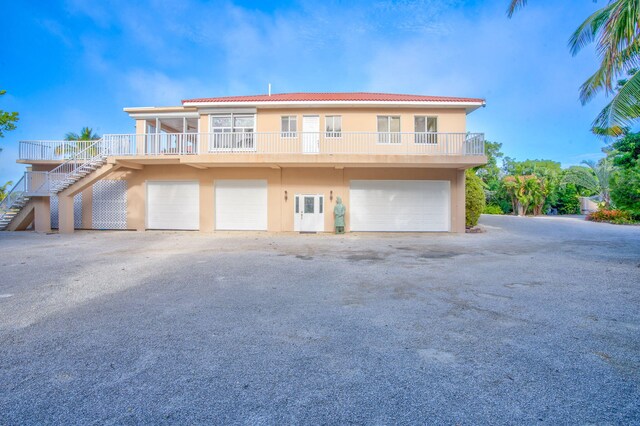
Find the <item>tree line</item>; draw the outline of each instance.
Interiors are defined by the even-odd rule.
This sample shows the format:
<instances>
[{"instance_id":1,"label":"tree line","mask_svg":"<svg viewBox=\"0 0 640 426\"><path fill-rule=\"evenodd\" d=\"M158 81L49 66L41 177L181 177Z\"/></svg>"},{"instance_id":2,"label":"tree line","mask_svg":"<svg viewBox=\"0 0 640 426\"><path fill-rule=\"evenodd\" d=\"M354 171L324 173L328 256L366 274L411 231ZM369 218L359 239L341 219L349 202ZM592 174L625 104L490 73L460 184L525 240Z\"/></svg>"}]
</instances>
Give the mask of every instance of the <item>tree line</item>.
<instances>
[{"instance_id":1,"label":"tree line","mask_svg":"<svg viewBox=\"0 0 640 426\"><path fill-rule=\"evenodd\" d=\"M580 214L580 197L591 197L599 206L600 213L593 214L593 220L605 219L612 222L621 223L640 221L640 134L626 130L603 149L605 156L597 161L584 161L579 165L563 168L560 163L552 160L532 160L518 161L503 154L501 143L486 141L487 164L468 171L466 184L482 188L484 196L483 200L476 199L474 209L491 214L537 215L546 214Z\"/></svg>"}]
</instances>

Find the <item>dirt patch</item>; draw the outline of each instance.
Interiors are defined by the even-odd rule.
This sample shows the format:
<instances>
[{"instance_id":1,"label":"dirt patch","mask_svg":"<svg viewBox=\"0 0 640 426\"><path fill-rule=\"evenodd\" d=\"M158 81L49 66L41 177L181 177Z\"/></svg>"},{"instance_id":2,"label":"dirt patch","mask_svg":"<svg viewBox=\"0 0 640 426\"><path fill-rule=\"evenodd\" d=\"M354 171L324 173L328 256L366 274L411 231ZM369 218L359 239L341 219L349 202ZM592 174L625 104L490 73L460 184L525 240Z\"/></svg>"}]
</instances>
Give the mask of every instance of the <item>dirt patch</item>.
<instances>
[{"instance_id":1,"label":"dirt patch","mask_svg":"<svg viewBox=\"0 0 640 426\"><path fill-rule=\"evenodd\" d=\"M371 261L373 262L378 261L383 261L384 259L378 252L370 251L360 252L351 254L345 257L346 259L352 262Z\"/></svg>"},{"instance_id":2,"label":"dirt patch","mask_svg":"<svg viewBox=\"0 0 640 426\"><path fill-rule=\"evenodd\" d=\"M462 253L450 251L431 251L427 252L423 252L417 255L418 258L423 259L441 259L452 258L460 255L464 253Z\"/></svg>"}]
</instances>

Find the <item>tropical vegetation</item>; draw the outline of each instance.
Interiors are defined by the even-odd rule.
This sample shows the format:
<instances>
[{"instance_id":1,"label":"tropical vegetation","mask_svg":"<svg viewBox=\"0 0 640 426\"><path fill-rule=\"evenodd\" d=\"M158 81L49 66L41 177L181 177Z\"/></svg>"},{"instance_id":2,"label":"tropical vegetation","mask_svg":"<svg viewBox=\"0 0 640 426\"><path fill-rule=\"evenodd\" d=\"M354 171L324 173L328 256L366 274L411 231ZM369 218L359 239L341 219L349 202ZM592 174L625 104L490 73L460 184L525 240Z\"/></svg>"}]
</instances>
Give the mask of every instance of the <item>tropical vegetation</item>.
<instances>
[{"instance_id":1,"label":"tropical vegetation","mask_svg":"<svg viewBox=\"0 0 640 426\"><path fill-rule=\"evenodd\" d=\"M467 170L465 177L465 200L466 214L465 221L467 227L473 227L477 225L479 218L485 207L485 195L482 180L473 171Z\"/></svg>"},{"instance_id":2,"label":"tropical vegetation","mask_svg":"<svg viewBox=\"0 0 640 426\"><path fill-rule=\"evenodd\" d=\"M78 153L84 151L88 148L92 151L98 151L91 147L94 141L99 140L100 136L93 132L93 129L88 127L83 127L80 133L68 132L65 136L64 140L71 143L59 145L55 150L55 154L61 156L68 154ZM90 152L89 155L94 155L95 153Z\"/></svg>"},{"instance_id":3,"label":"tropical vegetation","mask_svg":"<svg viewBox=\"0 0 640 426\"><path fill-rule=\"evenodd\" d=\"M615 223L628 223L640 220L640 134L625 130L625 134L614 138L612 143L603 149L605 157L597 161L584 161L579 165L563 168L560 163L549 160L532 160L518 161L501 153L502 144L488 141L486 152L488 161L486 165L476 168L473 172L480 180L485 194L486 206L482 212L489 214L537 215L546 214L580 214L580 197L587 197L598 203L603 213L590 215L588 219L596 221L609 221Z\"/></svg>"},{"instance_id":4,"label":"tropical vegetation","mask_svg":"<svg viewBox=\"0 0 640 426\"><path fill-rule=\"evenodd\" d=\"M581 162L588 167L575 166L568 169L564 175L563 180L563 184L572 183L576 187L581 187L592 193L596 193L602 201L605 208L609 207L611 203L610 192L610 187L613 171L613 166L608 158L604 158L596 163L592 160L586 160Z\"/></svg>"},{"instance_id":5,"label":"tropical vegetation","mask_svg":"<svg viewBox=\"0 0 640 426\"><path fill-rule=\"evenodd\" d=\"M18 112L8 112L0 109L0 138L4 138L4 133L10 131L14 130L16 127L16 122L19 121L19 116ZM6 95L6 90L0 90L0 96Z\"/></svg>"},{"instance_id":6,"label":"tropical vegetation","mask_svg":"<svg viewBox=\"0 0 640 426\"><path fill-rule=\"evenodd\" d=\"M15 130L16 126L15 122L19 121L19 112L8 112L0 109L0 138L4 138L4 133L10 131ZM11 180L0 187L0 201L4 199L8 190L8 189L12 184ZM6 90L0 90L0 96L6 95ZM2 151L1 147L0 151Z\"/></svg>"},{"instance_id":7,"label":"tropical vegetation","mask_svg":"<svg viewBox=\"0 0 640 426\"><path fill-rule=\"evenodd\" d=\"M583 104L588 102L601 92L613 97L594 120L593 127L596 133L614 136L621 136L625 134L625 129L635 124L640 116L640 74L638 70L640 63L640 0L609 0L605 5L590 16L576 29L569 39L570 52L574 55L591 43L596 43L596 51L600 61L598 69L580 87L580 98ZM510 17L520 8L526 4L528 0L510 0L508 11ZM623 80L619 79L624 76L628 77Z\"/></svg>"},{"instance_id":8,"label":"tropical vegetation","mask_svg":"<svg viewBox=\"0 0 640 426\"><path fill-rule=\"evenodd\" d=\"M632 215L628 212L622 210L612 209L614 210L602 209L591 213L587 216L587 220L598 222L606 222L620 224L626 224L633 223Z\"/></svg>"},{"instance_id":9,"label":"tropical vegetation","mask_svg":"<svg viewBox=\"0 0 640 426\"><path fill-rule=\"evenodd\" d=\"M0 201L4 200L4 199L7 195L13 183L12 181L9 181L4 184L5 185L0 186Z\"/></svg>"}]
</instances>

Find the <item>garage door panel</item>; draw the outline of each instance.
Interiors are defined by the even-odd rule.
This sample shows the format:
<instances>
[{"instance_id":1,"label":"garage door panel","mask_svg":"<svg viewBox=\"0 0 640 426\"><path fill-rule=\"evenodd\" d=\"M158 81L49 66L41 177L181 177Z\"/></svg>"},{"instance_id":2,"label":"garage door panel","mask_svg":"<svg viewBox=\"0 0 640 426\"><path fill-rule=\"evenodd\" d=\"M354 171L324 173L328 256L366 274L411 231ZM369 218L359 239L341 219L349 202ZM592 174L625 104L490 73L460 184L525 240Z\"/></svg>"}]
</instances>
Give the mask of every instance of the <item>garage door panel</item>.
<instances>
[{"instance_id":1,"label":"garage door panel","mask_svg":"<svg viewBox=\"0 0 640 426\"><path fill-rule=\"evenodd\" d=\"M199 183L195 181L175 181L173 182L147 182L147 228L154 229L199 230Z\"/></svg>"},{"instance_id":2,"label":"garage door panel","mask_svg":"<svg viewBox=\"0 0 640 426\"><path fill-rule=\"evenodd\" d=\"M432 231L450 231L450 181L405 181L393 180L379 181L372 180L368 181L352 181L350 194L351 220L351 231L390 231L394 232L411 231L423 232Z\"/></svg>"},{"instance_id":3,"label":"garage door panel","mask_svg":"<svg viewBox=\"0 0 640 426\"><path fill-rule=\"evenodd\" d=\"M215 222L217 230L267 230L267 180L217 180L215 183Z\"/></svg>"}]
</instances>

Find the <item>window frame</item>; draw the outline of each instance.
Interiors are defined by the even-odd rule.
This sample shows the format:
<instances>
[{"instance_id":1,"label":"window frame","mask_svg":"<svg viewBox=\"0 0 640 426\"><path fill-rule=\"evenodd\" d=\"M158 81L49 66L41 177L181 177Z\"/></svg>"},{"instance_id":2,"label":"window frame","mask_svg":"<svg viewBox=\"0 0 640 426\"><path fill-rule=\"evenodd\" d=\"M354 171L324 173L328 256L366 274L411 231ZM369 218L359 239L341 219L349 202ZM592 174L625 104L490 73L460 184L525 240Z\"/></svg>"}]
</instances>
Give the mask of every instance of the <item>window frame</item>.
<instances>
[{"instance_id":1,"label":"window frame","mask_svg":"<svg viewBox=\"0 0 640 426\"><path fill-rule=\"evenodd\" d=\"M401 115L376 115L376 124L377 134L376 143L384 145L400 145L402 142L401 134L402 124L402 120ZM384 132L379 129L379 118L386 118L388 131ZM398 118L398 132L391 132L391 118Z\"/></svg>"},{"instance_id":2,"label":"window frame","mask_svg":"<svg viewBox=\"0 0 640 426\"><path fill-rule=\"evenodd\" d=\"M288 139L294 139L298 137L297 115L282 115L280 118L281 130L280 134L281 138ZM285 131L283 127L283 121L286 117L289 129ZM296 131L291 131L291 124L292 118L295 125Z\"/></svg>"},{"instance_id":3,"label":"window frame","mask_svg":"<svg viewBox=\"0 0 640 426\"><path fill-rule=\"evenodd\" d=\"M256 124L257 118L255 113L236 113L231 112L227 113L215 113L209 115L209 128L211 136L209 140L208 152L225 151L256 151L256 141L254 137L256 128ZM218 127L213 127L213 120L217 117L230 118L230 126ZM252 126L235 126L235 118L250 118L254 121ZM223 138L222 145L226 145L228 139L232 146L227 146L215 147L216 142L215 138L217 134L226 135L235 135ZM236 146L239 141L242 146Z\"/></svg>"},{"instance_id":4,"label":"window frame","mask_svg":"<svg viewBox=\"0 0 640 426\"><path fill-rule=\"evenodd\" d=\"M415 133L414 143L419 144L437 144L438 142L437 138L438 128L438 116L430 115L414 115L414 135ZM416 120L419 118L424 118L425 131L418 131L416 124ZM429 131L429 120L435 120L435 131Z\"/></svg>"},{"instance_id":5,"label":"window frame","mask_svg":"<svg viewBox=\"0 0 640 426\"><path fill-rule=\"evenodd\" d=\"M325 115L325 138L330 139L338 139L342 138L342 115ZM335 118L339 119L340 128L339 132L335 130ZM328 129L329 123L330 118L333 130L329 131Z\"/></svg>"}]
</instances>

